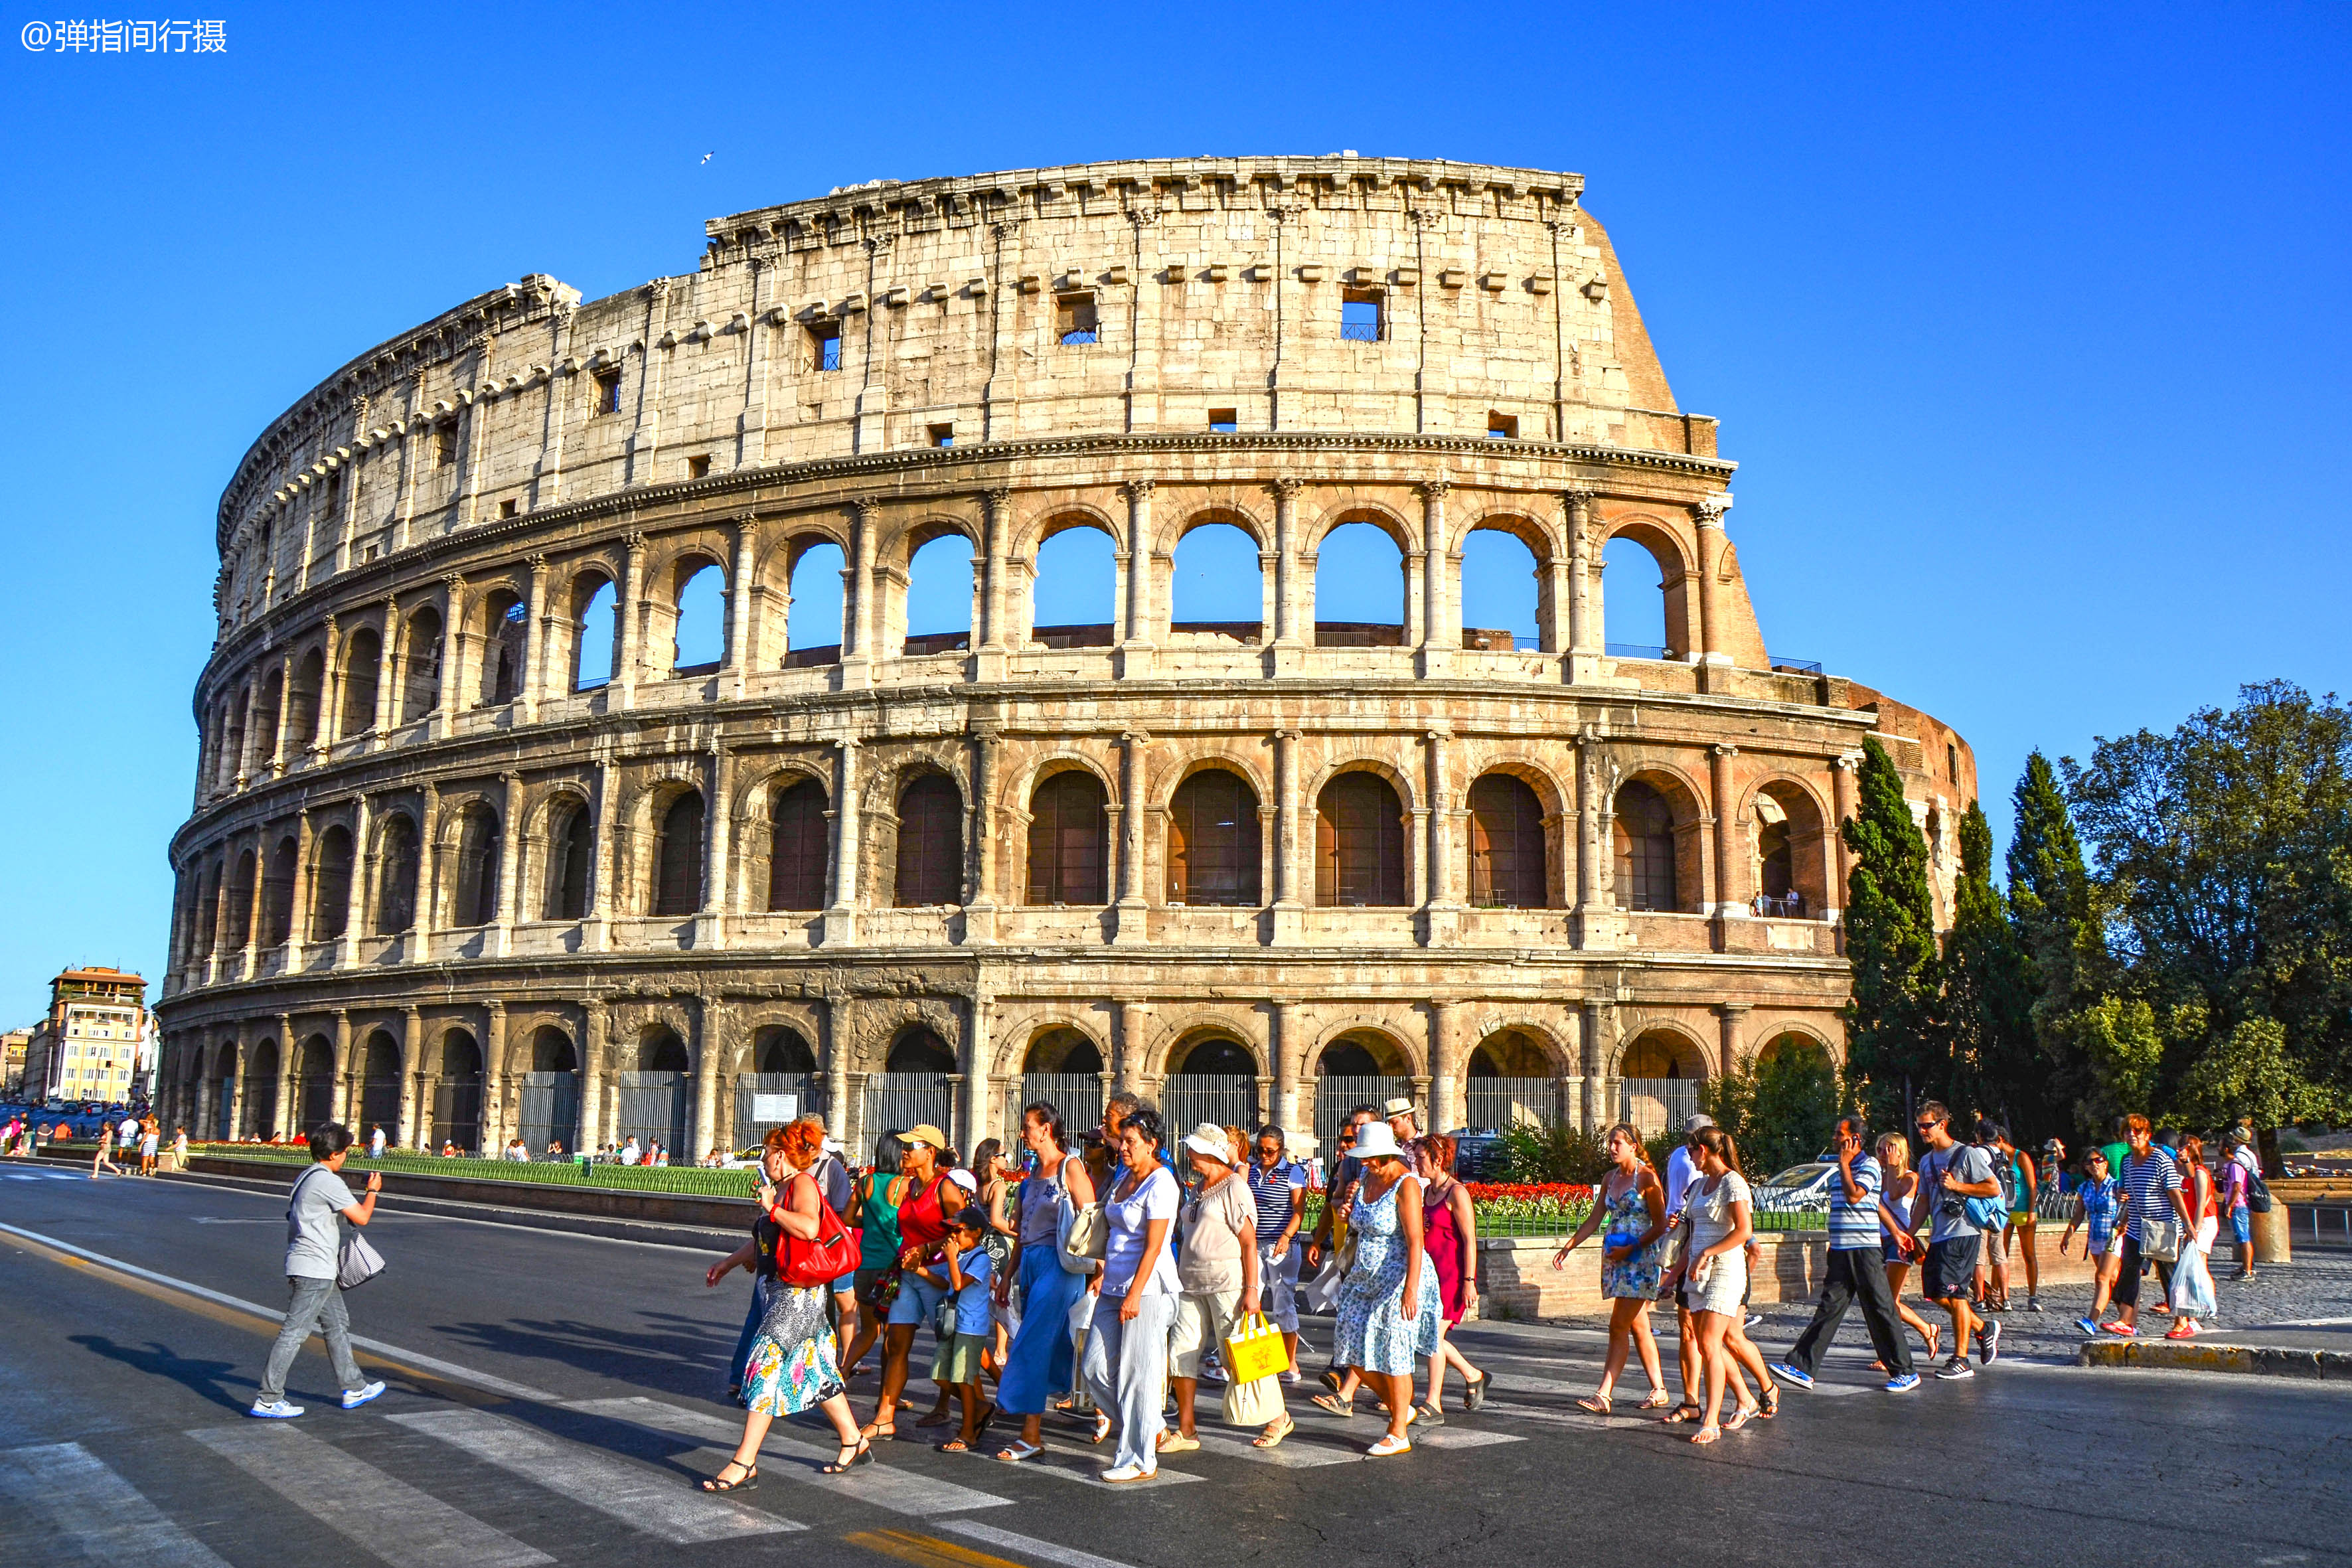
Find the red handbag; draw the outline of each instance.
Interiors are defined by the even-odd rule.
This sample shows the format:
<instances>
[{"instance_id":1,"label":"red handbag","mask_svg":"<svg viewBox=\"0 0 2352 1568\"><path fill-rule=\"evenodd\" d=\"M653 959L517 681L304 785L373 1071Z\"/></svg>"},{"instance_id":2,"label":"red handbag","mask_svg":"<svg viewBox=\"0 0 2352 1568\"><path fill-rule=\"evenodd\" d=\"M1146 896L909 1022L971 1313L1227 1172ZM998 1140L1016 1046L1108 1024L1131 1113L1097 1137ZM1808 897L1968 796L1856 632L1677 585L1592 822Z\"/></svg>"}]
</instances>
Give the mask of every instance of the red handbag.
<instances>
[{"instance_id":1,"label":"red handbag","mask_svg":"<svg viewBox=\"0 0 2352 1568\"><path fill-rule=\"evenodd\" d=\"M777 1277L785 1284L796 1287L830 1286L833 1281L856 1271L860 1258L859 1241L820 1194L816 1236L812 1240L784 1236Z\"/></svg>"}]
</instances>

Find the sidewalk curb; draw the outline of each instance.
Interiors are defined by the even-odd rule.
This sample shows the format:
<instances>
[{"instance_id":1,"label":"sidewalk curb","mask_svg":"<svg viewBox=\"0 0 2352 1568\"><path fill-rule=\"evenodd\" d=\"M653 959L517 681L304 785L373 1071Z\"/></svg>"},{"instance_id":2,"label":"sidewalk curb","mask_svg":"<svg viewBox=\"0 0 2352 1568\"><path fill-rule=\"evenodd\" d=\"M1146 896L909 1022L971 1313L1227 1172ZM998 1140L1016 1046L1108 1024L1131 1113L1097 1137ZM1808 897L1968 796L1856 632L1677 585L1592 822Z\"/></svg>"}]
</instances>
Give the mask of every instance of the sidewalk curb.
<instances>
[{"instance_id":1,"label":"sidewalk curb","mask_svg":"<svg viewBox=\"0 0 2352 1568\"><path fill-rule=\"evenodd\" d=\"M2086 1342L2079 1351L2081 1366L2145 1370L2159 1369L2273 1376L2314 1381L2352 1381L2352 1352L2183 1342Z\"/></svg>"}]
</instances>

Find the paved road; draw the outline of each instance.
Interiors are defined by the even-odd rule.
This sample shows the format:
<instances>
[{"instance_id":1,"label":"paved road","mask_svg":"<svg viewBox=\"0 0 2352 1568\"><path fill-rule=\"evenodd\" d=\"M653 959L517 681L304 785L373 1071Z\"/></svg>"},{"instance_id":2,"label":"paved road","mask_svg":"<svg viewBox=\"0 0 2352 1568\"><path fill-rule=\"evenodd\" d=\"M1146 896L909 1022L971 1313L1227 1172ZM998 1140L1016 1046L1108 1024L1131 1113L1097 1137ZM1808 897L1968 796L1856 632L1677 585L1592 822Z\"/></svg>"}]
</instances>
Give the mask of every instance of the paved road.
<instances>
[{"instance_id":1,"label":"paved road","mask_svg":"<svg viewBox=\"0 0 2352 1568\"><path fill-rule=\"evenodd\" d=\"M893 1445L847 1486L812 1473L832 1449L822 1433L780 1426L757 1491L731 1502L703 1499L688 1481L717 1465L740 1418L713 1396L745 1300L741 1283L704 1289L705 1253L383 1211L373 1231L392 1268L353 1297L355 1322L393 1392L361 1413L339 1411L323 1355L305 1354L291 1388L312 1413L294 1424L244 1419L273 1325L184 1288L276 1306L283 1200L246 1190L82 1177L0 1165L0 1541L39 1532L44 1563L103 1563L109 1568L273 1568L289 1561L379 1563L395 1568L668 1563L688 1548L699 1567L774 1561L1078 1568L1202 1568L1232 1563L1449 1565L1585 1553L1699 1564L1939 1559L2094 1564L2352 1563L2352 1390L2242 1378L2102 1372L2010 1359L1972 1381L1894 1399L1878 1393L1857 1328L1850 1325L1815 1395L1790 1394L1785 1415L1699 1451L1651 1423L1593 1421L1569 1403L1591 1384L1601 1346L1591 1332L1498 1323L1473 1329L1473 1352L1498 1374L1495 1402L1392 1462L1357 1458L1375 1430L1301 1410L1299 1436L1269 1458L1232 1441L1166 1462L1157 1483L1111 1489L1091 1481L1097 1453L1063 1436L1051 1470ZM177 1283L135 1279L16 1232L128 1262Z\"/></svg>"}]
</instances>

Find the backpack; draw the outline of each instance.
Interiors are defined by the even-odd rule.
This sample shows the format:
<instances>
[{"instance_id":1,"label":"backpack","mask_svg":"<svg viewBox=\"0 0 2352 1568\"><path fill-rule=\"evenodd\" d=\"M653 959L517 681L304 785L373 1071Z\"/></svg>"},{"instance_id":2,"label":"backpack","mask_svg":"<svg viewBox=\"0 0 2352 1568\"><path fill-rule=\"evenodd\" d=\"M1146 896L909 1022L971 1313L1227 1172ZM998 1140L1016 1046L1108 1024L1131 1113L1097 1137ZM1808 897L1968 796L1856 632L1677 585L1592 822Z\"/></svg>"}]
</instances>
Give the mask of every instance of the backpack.
<instances>
[{"instance_id":1,"label":"backpack","mask_svg":"<svg viewBox=\"0 0 2352 1568\"><path fill-rule=\"evenodd\" d=\"M2262 1173L2258 1169L2248 1173L2245 1193L2249 1212L2266 1214L2272 1212L2273 1205L2273 1195Z\"/></svg>"}]
</instances>

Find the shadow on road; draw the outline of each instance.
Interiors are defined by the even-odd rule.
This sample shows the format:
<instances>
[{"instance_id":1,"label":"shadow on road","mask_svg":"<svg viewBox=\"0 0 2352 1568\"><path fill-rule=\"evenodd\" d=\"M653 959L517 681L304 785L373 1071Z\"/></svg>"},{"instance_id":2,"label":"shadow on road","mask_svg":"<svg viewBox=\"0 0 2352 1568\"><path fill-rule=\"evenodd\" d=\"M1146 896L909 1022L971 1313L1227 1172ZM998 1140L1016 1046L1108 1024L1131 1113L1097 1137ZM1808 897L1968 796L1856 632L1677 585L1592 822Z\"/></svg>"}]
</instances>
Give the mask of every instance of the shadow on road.
<instances>
[{"instance_id":1,"label":"shadow on road","mask_svg":"<svg viewBox=\"0 0 2352 1568\"><path fill-rule=\"evenodd\" d=\"M101 1334L69 1335L72 1343L152 1377L167 1379L181 1384L209 1401L240 1412L249 1405L258 1380L251 1375L233 1377L237 1363L217 1361L198 1361L183 1358L160 1342L152 1341L143 1348L120 1343ZM246 1391L241 1394L230 1393L231 1386Z\"/></svg>"},{"instance_id":2,"label":"shadow on road","mask_svg":"<svg viewBox=\"0 0 2352 1568\"><path fill-rule=\"evenodd\" d=\"M704 1322L654 1314L640 1314L649 1321L677 1324L677 1328L630 1332L608 1324L573 1320L455 1323L438 1326L438 1331L482 1350L502 1355L547 1361L569 1367L603 1373L666 1392L708 1396L723 1384L726 1359L733 1345L732 1332Z\"/></svg>"}]
</instances>

